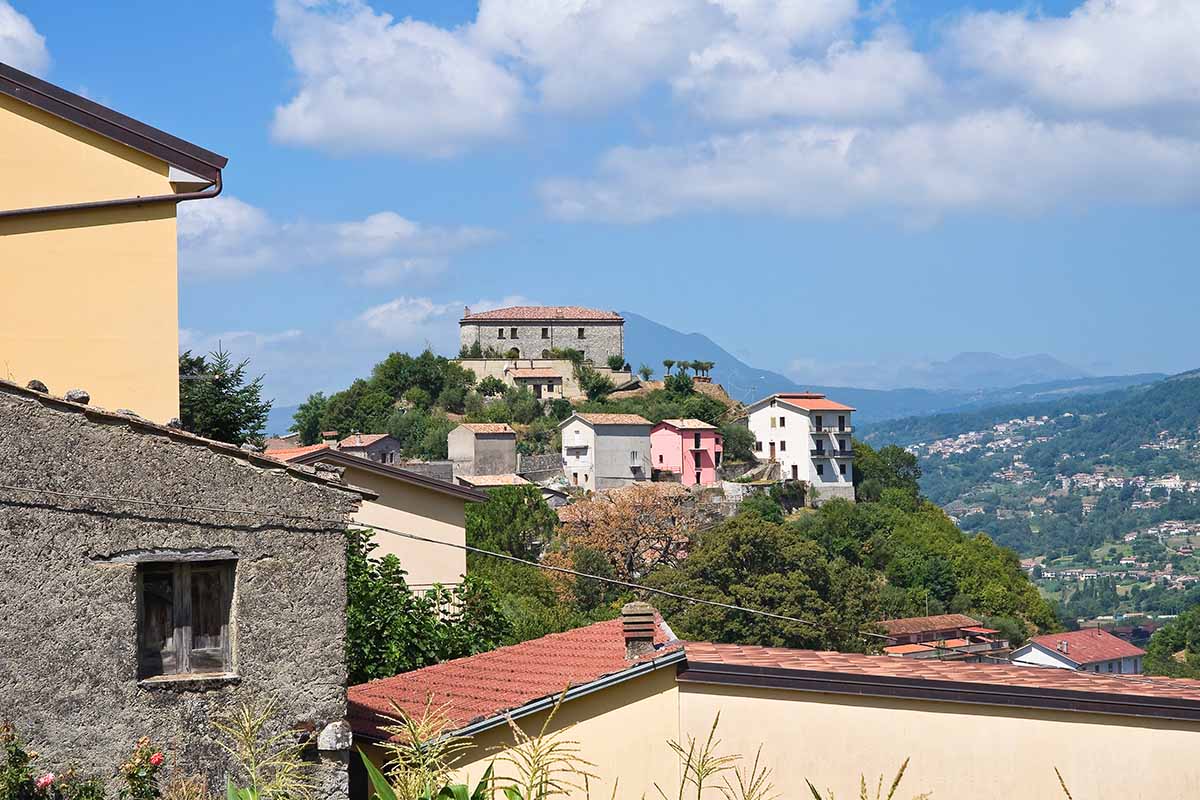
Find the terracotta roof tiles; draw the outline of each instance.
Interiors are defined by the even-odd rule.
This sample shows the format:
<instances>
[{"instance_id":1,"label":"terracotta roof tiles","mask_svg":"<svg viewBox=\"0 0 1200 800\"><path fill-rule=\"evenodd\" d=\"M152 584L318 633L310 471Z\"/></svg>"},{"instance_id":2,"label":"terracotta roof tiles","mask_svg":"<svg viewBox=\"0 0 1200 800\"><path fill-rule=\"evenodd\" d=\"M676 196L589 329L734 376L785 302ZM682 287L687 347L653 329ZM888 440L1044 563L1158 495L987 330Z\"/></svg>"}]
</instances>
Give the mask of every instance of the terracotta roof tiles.
<instances>
[{"instance_id":1,"label":"terracotta roof tiles","mask_svg":"<svg viewBox=\"0 0 1200 800\"><path fill-rule=\"evenodd\" d=\"M663 419L660 424L666 424L679 430L717 430L716 426L710 424L698 419L689 418L687 419Z\"/></svg>"},{"instance_id":2,"label":"terracotta roof tiles","mask_svg":"<svg viewBox=\"0 0 1200 800\"><path fill-rule=\"evenodd\" d=\"M349 447L353 448L360 447L368 447L390 436L386 433L378 434L365 434L357 433L346 437L339 442L339 446L344 448Z\"/></svg>"},{"instance_id":3,"label":"terracotta roof tiles","mask_svg":"<svg viewBox=\"0 0 1200 800\"><path fill-rule=\"evenodd\" d=\"M945 614L932 616L884 620L877 623L893 636L979 626L981 622L968 616L960 614Z\"/></svg>"},{"instance_id":4,"label":"terracotta roof tiles","mask_svg":"<svg viewBox=\"0 0 1200 800\"><path fill-rule=\"evenodd\" d=\"M1031 638L1030 642L1035 643L1048 650L1058 652L1059 642L1066 642L1066 650L1060 654L1076 663L1082 665L1122 658L1131 658L1145 655L1145 651L1106 631L1099 629L1087 629L1077 631L1044 635Z\"/></svg>"},{"instance_id":5,"label":"terracotta roof tiles","mask_svg":"<svg viewBox=\"0 0 1200 800\"><path fill-rule=\"evenodd\" d=\"M463 423L459 426L469 430L475 433L492 434L515 434L515 430L506 423Z\"/></svg>"},{"instance_id":6,"label":"terracotta roof tiles","mask_svg":"<svg viewBox=\"0 0 1200 800\"><path fill-rule=\"evenodd\" d=\"M461 322L489 321L624 321L618 313L577 306L515 306L474 313L466 313Z\"/></svg>"},{"instance_id":7,"label":"terracotta roof tiles","mask_svg":"<svg viewBox=\"0 0 1200 800\"><path fill-rule=\"evenodd\" d=\"M592 425L653 425L650 421L639 415L633 414L607 413L575 413L576 416Z\"/></svg>"}]
</instances>

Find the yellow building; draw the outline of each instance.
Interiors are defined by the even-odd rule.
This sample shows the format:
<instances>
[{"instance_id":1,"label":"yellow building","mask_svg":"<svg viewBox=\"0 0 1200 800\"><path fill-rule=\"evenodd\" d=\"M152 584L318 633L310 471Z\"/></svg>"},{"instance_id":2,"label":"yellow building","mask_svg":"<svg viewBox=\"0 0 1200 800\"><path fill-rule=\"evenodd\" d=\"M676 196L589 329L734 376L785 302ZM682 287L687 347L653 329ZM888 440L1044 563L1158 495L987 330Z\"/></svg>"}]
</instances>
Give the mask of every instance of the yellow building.
<instances>
[{"instance_id":1,"label":"yellow building","mask_svg":"<svg viewBox=\"0 0 1200 800\"><path fill-rule=\"evenodd\" d=\"M310 466L325 463L343 469L343 480L352 485L373 491L378 497L364 501L352 519L362 527L376 529L372 539L378 546L371 557L397 556L407 573L406 581L411 589L421 591L436 585L457 586L466 572L465 543L465 508L467 503L487 501L485 493L345 452L326 445L268 451L266 455L290 463ZM437 543L430 543L399 536L381 528L413 534Z\"/></svg>"},{"instance_id":2,"label":"yellow building","mask_svg":"<svg viewBox=\"0 0 1200 800\"><path fill-rule=\"evenodd\" d=\"M129 409L159 423L178 416L178 332L176 206L178 202L216 196L221 190L221 172L227 159L6 65L0 63L0 265L4 268L0 299L0 378L24 384L36 378L57 394L82 387L99 406Z\"/></svg>"},{"instance_id":3,"label":"yellow building","mask_svg":"<svg viewBox=\"0 0 1200 800\"><path fill-rule=\"evenodd\" d=\"M1062 800L1056 767L1076 798L1191 797L1200 783L1200 681L1077 672L1000 663L982 664L678 641L660 624L652 650L626 649L639 636L619 619L352 687L349 691L350 717L357 741L381 764L387 714L398 708L418 716L427 701L446 708L454 730L473 739L474 746L458 766L460 777L477 781L490 762L506 777L512 768L496 760L514 742L506 724L510 717L527 732L537 732L559 693L571 686L550 728L579 743L581 756L591 762L590 797L656 797L655 784L674 797L681 768L667 741L705 740L719 713L719 754L739 754L745 770L759 751L779 798L810 797L806 780L837 798L858 797L861 776L873 787L881 774L888 784L905 759L911 759L897 798L931 792L933 797L988 796ZM366 798L365 771L351 763L352 799Z\"/></svg>"}]
</instances>

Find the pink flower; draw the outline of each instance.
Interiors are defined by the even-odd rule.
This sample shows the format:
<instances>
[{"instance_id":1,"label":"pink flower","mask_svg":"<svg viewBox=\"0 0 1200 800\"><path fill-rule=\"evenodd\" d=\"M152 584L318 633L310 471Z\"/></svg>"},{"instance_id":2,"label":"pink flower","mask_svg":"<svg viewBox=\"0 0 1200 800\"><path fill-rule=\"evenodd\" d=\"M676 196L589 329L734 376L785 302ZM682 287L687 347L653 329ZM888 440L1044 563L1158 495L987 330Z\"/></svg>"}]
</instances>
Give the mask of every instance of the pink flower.
<instances>
[{"instance_id":1,"label":"pink flower","mask_svg":"<svg viewBox=\"0 0 1200 800\"><path fill-rule=\"evenodd\" d=\"M38 778L35 783L36 789L41 792L51 786L55 779L55 775L52 773L46 773L46 774Z\"/></svg>"},{"instance_id":2,"label":"pink flower","mask_svg":"<svg viewBox=\"0 0 1200 800\"><path fill-rule=\"evenodd\" d=\"M156 767L161 766L164 760L164 756L161 752L157 752L150 756L149 760L151 764Z\"/></svg>"}]
</instances>

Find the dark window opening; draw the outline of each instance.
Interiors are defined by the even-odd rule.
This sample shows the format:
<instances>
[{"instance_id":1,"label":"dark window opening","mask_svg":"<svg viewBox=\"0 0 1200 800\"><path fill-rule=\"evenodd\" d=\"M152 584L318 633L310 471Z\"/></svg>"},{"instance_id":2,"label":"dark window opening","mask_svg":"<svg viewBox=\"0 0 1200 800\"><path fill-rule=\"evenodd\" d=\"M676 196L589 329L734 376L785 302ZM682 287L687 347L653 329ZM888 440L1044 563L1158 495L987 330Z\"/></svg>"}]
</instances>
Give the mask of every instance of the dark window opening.
<instances>
[{"instance_id":1,"label":"dark window opening","mask_svg":"<svg viewBox=\"0 0 1200 800\"><path fill-rule=\"evenodd\" d=\"M498 331L498 338L501 339L505 339L505 332L504 328L499 328Z\"/></svg>"},{"instance_id":2,"label":"dark window opening","mask_svg":"<svg viewBox=\"0 0 1200 800\"><path fill-rule=\"evenodd\" d=\"M510 339L518 339L518 328L512 327L510 330Z\"/></svg>"},{"instance_id":3,"label":"dark window opening","mask_svg":"<svg viewBox=\"0 0 1200 800\"><path fill-rule=\"evenodd\" d=\"M582 339L586 338L585 333L585 328L581 327L577 329L577 338Z\"/></svg>"},{"instance_id":4,"label":"dark window opening","mask_svg":"<svg viewBox=\"0 0 1200 800\"><path fill-rule=\"evenodd\" d=\"M231 606L235 566L231 560L189 563L146 563L138 567L138 603L139 677L231 672Z\"/></svg>"},{"instance_id":5,"label":"dark window opening","mask_svg":"<svg viewBox=\"0 0 1200 800\"><path fill-rule=\"evenodd\" d=\"M695 483L699 485L702 481L702 475L700 471L696 471L695 474Z\"/></svg>"},{"instance_id":6,"label":"dark window opening","mask_svg":"<svg viewBox=\"0 0 1200 800\"><path fill-rule=\"evenodd\" d=\"M781 440L779 444L779 447L780 451L786 451L786 441Z\"/></svg>"},{"instance_id":7,"label":"dark window opening","mask_svg":"<svg viewBox=\"0 0 1200 800\"><path fill-rule=\"evenodd\" d=\"M701 448L701 440L702 438L700 433L694 433L694 448L699 449Z\"/></svg>"},{"instance_id":8,"label":"dark window opening","mask_svg":"<svg viewBox=\"0 0 1200 800\"><path fill-rule=\"evenodd\" d=\"M778 423L779 427L784 427L786 422L786 417L781 416L779 419Z\"/></svg>"},{"instance_id":9,"label":"dark window opening","mask_svg":"<svg viewBox=\"0 0 1200 800\"><path fill-rule=\"evenodd\" d=\"M549 328L542 327L541 332L541 339L550 339Z\"/></svg>"},{"instance_id":10,"label":"dark window opening","mask_svg":"<svg viewBox=\"0 0 1200 800\"><path fill-rule=\"evenodd\" d=\"M816 464L816 473L819 477L824 475L824 464Z\"/></svg>"},{"instance_id":11,"label":"dark window opening","mask_svg":"<svg viewBox=\"0 0 1200 800\"><path fill-rule=\"evenodd\" d=\"M847 465L843 464L839 465L839 470L841 475L844 476L847 474Z\"/></svg>"}]
</instances>

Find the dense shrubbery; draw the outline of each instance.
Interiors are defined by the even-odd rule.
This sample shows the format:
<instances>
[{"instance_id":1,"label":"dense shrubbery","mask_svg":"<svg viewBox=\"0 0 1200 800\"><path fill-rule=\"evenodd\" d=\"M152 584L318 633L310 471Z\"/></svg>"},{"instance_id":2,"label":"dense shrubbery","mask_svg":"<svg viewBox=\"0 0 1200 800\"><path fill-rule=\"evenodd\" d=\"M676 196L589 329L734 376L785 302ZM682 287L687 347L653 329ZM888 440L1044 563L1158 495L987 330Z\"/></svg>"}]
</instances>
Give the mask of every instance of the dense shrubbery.
<instances>
[{"instance_id":1,"label":"dense shrubbery","mask_svg":"<svg viewBox=\"0 0 1200 800\"><path fill-rule=\"evenodd\" d=\"M1143 664L1145 672L1149 674L1200 679L1200 606L1193 606L1153 634Z\"/></svg>"}]
</instances>

